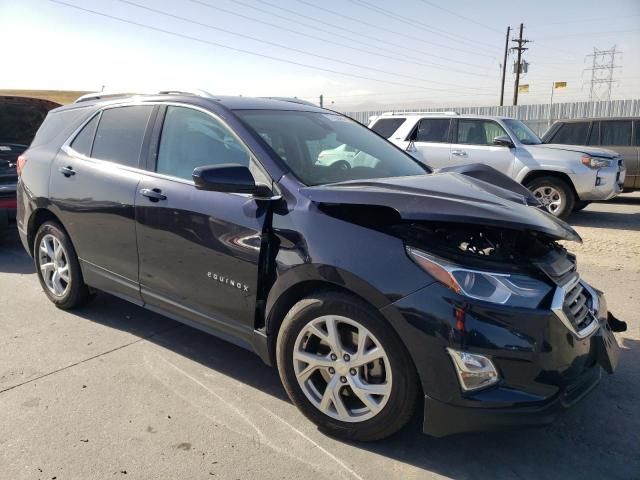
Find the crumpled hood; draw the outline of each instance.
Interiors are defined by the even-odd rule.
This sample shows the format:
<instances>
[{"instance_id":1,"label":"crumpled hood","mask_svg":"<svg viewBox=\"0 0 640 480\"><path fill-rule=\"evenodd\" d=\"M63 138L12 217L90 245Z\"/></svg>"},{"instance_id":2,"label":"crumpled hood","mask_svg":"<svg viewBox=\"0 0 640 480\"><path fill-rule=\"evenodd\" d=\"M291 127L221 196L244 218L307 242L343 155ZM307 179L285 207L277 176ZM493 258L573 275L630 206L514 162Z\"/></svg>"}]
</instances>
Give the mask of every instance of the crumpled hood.
<instances>
[{"instance_id":1,"label":"crumpled hood","mask_svg":"<svg viewBox=\"0 0 640 480\"><path fill-rule=\"evenodd\" d=\"M318 203L386 206L396 210L402 219L457 223L468 223L543 233L552 238L582 242L581 238L571 226L536 207L527 206L523 195L459 173L448 172L417 176L353 181L301 188L300 192L312 201Z\"/></svg>"},{"instance_id":2,"label":"crumpled hood","mask_svg":"<svg viewBox=\"0 0 640 480\"><path fill-rule=\"evenodd\" d=\"M552 149L576 152L585 154L597 157L601 157L611 159L620 155L616 152L611 150L586 146L555 144L540 144L536 145L526 145L526 148L530 150L543 149Z\"/></svg>"}]
</instances>

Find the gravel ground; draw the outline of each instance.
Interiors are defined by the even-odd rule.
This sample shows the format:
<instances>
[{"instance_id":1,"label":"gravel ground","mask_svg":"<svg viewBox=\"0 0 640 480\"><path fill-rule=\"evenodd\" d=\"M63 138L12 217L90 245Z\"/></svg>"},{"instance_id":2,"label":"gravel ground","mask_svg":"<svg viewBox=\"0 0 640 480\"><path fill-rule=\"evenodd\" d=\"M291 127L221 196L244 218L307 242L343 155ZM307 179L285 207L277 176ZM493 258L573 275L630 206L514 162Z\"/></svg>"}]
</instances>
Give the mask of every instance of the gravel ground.
<instances>
[{"instance_id":1,"label":"gravel ground","mask_svg":"<svg viewBox=\"0 0 640 480\"><path fill-rule=\"evenodd\" d=\"M14 231L7 232L0 241L0 479L106 479L309 478L354 479L425 478L640 479L640 319L636 306L640 297L640 194L621 196L613 202L592 205L569 219L584 238L584 245L567 245L578 254L580 271L590 282L607 293L610 309L630 325L629 331L617 336L623 350L617 373L604 378L599 388L547 428L506 433L476 434L437 439L421 435L419 417L395 437L375 444L346 444L323 436L290 405L275 373L251 353L102 293L87 307L74 313L58 311L42 294L29 257L22 251Z\"/></svg>"}]
</instances>

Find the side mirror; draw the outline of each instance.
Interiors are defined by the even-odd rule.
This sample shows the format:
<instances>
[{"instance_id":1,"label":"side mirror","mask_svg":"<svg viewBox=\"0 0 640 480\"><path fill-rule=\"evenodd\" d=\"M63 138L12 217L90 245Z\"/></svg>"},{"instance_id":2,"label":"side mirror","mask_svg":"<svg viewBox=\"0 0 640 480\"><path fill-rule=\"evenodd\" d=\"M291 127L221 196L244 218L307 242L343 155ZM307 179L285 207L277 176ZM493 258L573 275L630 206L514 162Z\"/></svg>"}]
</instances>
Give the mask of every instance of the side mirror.
<instances>
[{"instance_id":1,"label":"side mirror","mask_svg":"<svg viewBox=\"0 0 640 480\"><path fill-rule=\"evenodd\" d=\"M266 185L257 185L248 167L236 164L222 164L220 165L201 166L194 169L192 176L195 186L199 190L249 194L260 196L265 196L270 195L271 191Z\"/></svg>"},{"instance_id":2,"label":"side mirror","mask_svg":"<svg viewBox=\"0 0 640 480\"><path fill-rule=\"evenodd\" d=\"M513 143L509 137L505 135L501 135L503 136L498 136L493 139L493 145L506 147L511 148L515 147Z\"/></svg>"}]
</instances>

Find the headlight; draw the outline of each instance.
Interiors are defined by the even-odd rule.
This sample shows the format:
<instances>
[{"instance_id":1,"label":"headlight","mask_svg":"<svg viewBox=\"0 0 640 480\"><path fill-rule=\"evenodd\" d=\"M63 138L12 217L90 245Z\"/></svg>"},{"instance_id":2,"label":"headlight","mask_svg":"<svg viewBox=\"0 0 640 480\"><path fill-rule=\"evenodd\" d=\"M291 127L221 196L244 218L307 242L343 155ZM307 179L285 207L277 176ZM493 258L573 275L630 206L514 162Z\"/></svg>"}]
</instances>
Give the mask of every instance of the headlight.
<instances>
[{"instance_id":1,"label":"headlight","mask_svg":"<svg viewBox=\"0 0 640 480\"><path fill-rule=\"evenodd\" d=\"M507 304L512 306L536 308L544 297L551 291L552 287L543 282L527 276L518 274L494 273L469 269L435 257L415 248L407 247L407 252L412 260L438 281L460 294L471 298L498 304Z\"/></svg>"},{"instance_id":2,"label":"headlight","mask_svg":"<svg viewBox=\"0 0 640 480\"><path fill-rule=\"evenodd\" d=\"M607 167L611 166L611 160L602 158L587 156L589 155L585 155L581 157L581 161L584 165L589 167L593 169L598 169Z\"/></svg>"}]
</instances>

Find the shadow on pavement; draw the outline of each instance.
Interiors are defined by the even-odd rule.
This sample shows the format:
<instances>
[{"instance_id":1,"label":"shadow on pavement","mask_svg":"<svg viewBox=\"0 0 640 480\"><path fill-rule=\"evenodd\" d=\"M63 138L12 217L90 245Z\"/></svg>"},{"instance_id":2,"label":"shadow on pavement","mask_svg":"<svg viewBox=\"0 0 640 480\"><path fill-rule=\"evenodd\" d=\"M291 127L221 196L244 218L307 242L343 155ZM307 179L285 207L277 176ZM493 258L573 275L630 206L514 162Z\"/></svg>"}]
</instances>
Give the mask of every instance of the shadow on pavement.
<instances>
[{"instance_id":1,"label":"shadow on pavement","mask_svg":"<svg viewBox=\"0 0 640 480\"><path fill-rule=\"evenodd\" d=\"M396 435L382 442L350 444L355 447L453 479L482 478L563 478L638 478L640 463L637 447L640 443L640 421L637 414L637 406L640 399L640 341L625 338L617 375L603 377L602 384L585 399L560 416L554 424L544 428L495 433L468 434L436 439L422 434L420 407L408 426ZM241 348L106 294L98 294L94 301L73 313L90 321L131 333L197 362L209 368L269 394L283 401L289 401L279 379L277 371L263 364L256 355ZM9 256L0 249L0 271L7 271L7 259L12 265L10 269L24 273L34 273L30 258L9 243Z\"/></svg>"},{"instance_id":2,"label":"shadow on pavement","mask_svg":"<svg viewBox=\"0 0 640 480\"><path fill-rule=\"evenodd\" d=\"M573 226L623 230L640 231L640 211L637 213L620 213L597 211L591 211L587 209L579 212L573 213L567 220L569 224Z\"/></svg>"}]
</instances>

